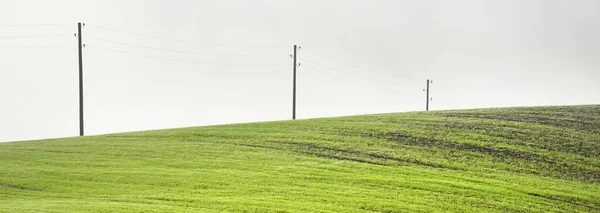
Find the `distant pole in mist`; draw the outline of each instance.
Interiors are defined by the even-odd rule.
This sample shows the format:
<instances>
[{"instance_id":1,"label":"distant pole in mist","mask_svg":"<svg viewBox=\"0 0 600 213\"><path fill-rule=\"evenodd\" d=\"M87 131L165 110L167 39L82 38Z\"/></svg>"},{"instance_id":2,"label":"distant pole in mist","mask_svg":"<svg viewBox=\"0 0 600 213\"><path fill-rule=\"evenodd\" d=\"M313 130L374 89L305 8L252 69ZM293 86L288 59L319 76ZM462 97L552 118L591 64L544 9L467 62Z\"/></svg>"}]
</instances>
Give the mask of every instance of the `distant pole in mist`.
<instances>
[{"instance_id":1,"label":"distant pole in mist","mask_svg":"<svg viewBox=\"0 0 600 213\"><path fill-rule=\"evenodd\" d=\"M429 103L432 99L430 97L430 84L434 82L428 79L427 80L426 85L426 89L423 90L426 92L426 111L430 110L429 109Z\"/></svg>"},{"instance_id":2,"label":"distant pole in mist","mask_svg":"<svg viewBox=\"0 0 600 213\"><path fill-rule=\"evenodd\" d=\"M297 45L294 45L293 56L293 102L292 115L292 119L295 120L296 118L296 77L297 59Z\"/></svg>"},{"instance_id":3,"label":"distant pole in mist","mask_svg":"<svg viewBox=\"0 0 600 213\"><path fill-rule=\"evenodd\" d=\"M78 39L78 48L79 70L79 124L80 136L84 136L84 127L83 96L83 63L82 50L83 46L82 41L82 24L80 21L78 24L78 31L77 35Z\"/></svg>"}]
</instances>

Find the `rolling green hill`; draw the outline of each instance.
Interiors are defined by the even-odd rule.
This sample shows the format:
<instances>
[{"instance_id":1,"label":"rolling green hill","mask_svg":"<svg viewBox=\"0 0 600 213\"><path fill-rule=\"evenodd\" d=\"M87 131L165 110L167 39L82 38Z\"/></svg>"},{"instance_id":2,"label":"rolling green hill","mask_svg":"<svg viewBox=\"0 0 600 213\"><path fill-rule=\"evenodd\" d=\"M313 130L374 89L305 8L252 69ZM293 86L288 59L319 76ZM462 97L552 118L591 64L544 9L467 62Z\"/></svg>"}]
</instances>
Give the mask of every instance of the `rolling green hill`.
<instances>
[{"instance_id":1,"label":"rolling green hill","mask_svg":"<svg viewBox=\"0 0 600 213\"><path fill-rule=\"evenodd\" d=\"M531 107L403 113L187 128L0 144L0 212L78 212L299 212L538 212L600 212L600 105L593 106Z\"/></svg>"}]
</instances>

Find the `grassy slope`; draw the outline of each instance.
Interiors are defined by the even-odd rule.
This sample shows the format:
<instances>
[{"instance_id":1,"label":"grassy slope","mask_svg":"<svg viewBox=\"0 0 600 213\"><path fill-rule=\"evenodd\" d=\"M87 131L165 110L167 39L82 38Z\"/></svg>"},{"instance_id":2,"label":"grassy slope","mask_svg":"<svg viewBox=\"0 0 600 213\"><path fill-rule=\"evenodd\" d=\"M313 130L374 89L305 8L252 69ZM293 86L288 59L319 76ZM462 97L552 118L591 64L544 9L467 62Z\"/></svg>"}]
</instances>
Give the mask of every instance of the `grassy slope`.
<instances>
[{"instance_id":1,"label":"grassy slope","mask_svg":"<svg viewBox=\"0 0 600 213\"><path fill-rule=\"evenodd\" d=\"M341 212L466 211L537 211L541 212L558 211L600 211L600 106L512 108L372 115L336 118L203 127L142 132L75 138L0 144L0 211L157 211L203 211L208 212L231 211L298 211Z\"/></svg>"}]
</instances>

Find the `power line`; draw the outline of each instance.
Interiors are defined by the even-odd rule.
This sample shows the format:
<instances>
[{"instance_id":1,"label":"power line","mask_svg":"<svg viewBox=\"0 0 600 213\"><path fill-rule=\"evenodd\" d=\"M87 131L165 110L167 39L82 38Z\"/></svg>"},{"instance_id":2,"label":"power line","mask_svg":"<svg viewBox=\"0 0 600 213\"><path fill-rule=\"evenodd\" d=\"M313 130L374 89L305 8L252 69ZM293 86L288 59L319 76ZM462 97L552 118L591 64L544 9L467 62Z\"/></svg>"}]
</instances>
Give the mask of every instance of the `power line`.
<instances>
[{"instance_id":1,"label":"power line","mask_svg":"<svg viewBox=\"0 0 600 213\"><path fill-rule=\"evenodd\" d=\"M167 40L168 41L184 43L189 43L206 45L217 46L235 47L252 48L287 48L287 46L269 46L247 45L239 45L225 44L221 44L205 42L192 41L175 39L163 37L148 35L137 33L126 32L126 31L110 28L94 25L86 25L88 26L100 29L132 35L150 38L155 39Z\"/></svg>"},{"instance_id":2,"label":"power line","mask_svg":"<svg viewBox=\"0 0 600 213\"><path fill-rule=\"evenodd\" d=\"M258 55L244 54L226 54L206 53L198 52L184 51L176 50L161 48L147 46L128 43L105 39L87 36L86 38L90 38L92 39L101 41L106 42L118 44L135 47L148 49L155 50L171 52L178 53L189 54L200 55L221 56L243 56L254 57L258 57ZM270 54L268 55L263 55L266 56L285 56L282 54Z\"/></svg>"},{"instance_id":3,"label":"power line","mask_svg":"<svg viewBox=\"0 0 600 213\"><path fill-rule=\"evenodd\" d=\"M315 68L308 66L304 66L302 67L306 67L320 73L328 75L333 77L336 79L340 80L353 84L368 88L372 89L376 89L381 91L393 94L408 96L411 96L412 98L412 95L408 95L403 93L400 93L392 91L382 89L377 87L373 87L362 84L356 82L341 78L340 77L335 75L328 72L321 71Z\"/></svg>"},{"instance_id":4,"label":"power line","mask_svg":"<svg viewBox=\"0 0 600 213\"><path fill-rule=\"evenodd\" d=\"M406 77L401 77L393 75L391 75L388 73L378 71L374 70L366 69L359 66L347 63L344 63L333 59L327 56L323 55L317 54L311 51L307 51L308 53L325 58L329 60L337 63L342 64L359 69L369 72L371 72L378 73L378 74L399 79L402 79L415 80L414 78ZM306 51L305 49L304 51Z\"/></svg>"},{"instance_id":5,"label":"power line","mask_svg":"<svg viewBox=\"0 0 600 213\"><path fill-rule=\"evenodd\" d=\"M114 49L100 47L93 45L87 45L88 47L92 47L98 49L108 51L120 53L132 55L143 57L158 59L165 60L181 62L187 63L204 64L218 65L231 66L287 66L290 64L247 64L225 63L209 62L201 61L183 60L179 59L169 58L140 54L128 52Z\"/></svg>"},{"instance_id":6,"label":"power line","mask_svg":"<svg viewBox=\"0 0 600 213\"><path fill-rule=\"evenodd\" d=\"M0 39L12 39L29 38L34 38L51 37L67 36L71 36L74 34L49 34L47 35L35 35L17 36L6 36L0 37Z\"/></svg>"},{"instance_id":7,"label":"power line","mask_svg":"<svg viewBox=\"0 0 600 213\"><path fill-rule=\"evenodd\" d=\"M337 71L344 74L348 74L355 77L367 80L378 83L387 85L390 83L385 82L375 79L368 78L360 76L350 73L346 72L326 66L319 64L309 60L303 59L305 61L321 67L327 69ZM391 84L394 86L398 86L407 88L409 86L397 84Z\"/></svg>"}]
</instances>

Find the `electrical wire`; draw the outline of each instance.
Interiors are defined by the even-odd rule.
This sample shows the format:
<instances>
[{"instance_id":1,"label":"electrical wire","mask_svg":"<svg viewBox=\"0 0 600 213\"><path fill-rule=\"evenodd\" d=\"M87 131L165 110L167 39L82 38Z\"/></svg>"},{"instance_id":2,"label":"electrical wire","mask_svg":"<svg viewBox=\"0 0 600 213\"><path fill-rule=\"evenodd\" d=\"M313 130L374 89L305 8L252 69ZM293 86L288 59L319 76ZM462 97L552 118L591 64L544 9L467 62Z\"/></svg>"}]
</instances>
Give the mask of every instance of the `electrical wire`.
<instances>
[{"instance_id":1,"label":"electrical wire","mask_svg":"<svg viewBox=\"0 0 600 213\"><path fill-rule=\"evenodd\" d=\"M382 89L377 87L373 87L362 84L356 82L341 78L340 77L330 73L319 70L310 66L303 66L301 67L306 67L310 69L319 73L325 74L333 77L336 79L340 80L353 84L368 88L372 89L376 89L385 92L398 95L409 96L414 97L414 96L387 90Z\"/></svg>"},{"instance_id":2,"label":"electrical wire","mask_svg":"<svg viewBox=\"0 0 600 213\"><path fill-rule=\"evenodd\" d=\"M36 35L18 36L6 36L0 37L0 39L12 39L29 38L34 38L51 37L67 36L71 36L74 34L49 34L47 35Z\"/></svg>"},{"instance_id":3,"label":"electrical wire","mask_svg":"<svg viewBox=\"0 0 600 213\"><path fill-rule=\"evenodd\" d=\"M128 43L105 39L87 36L86 35L85 39L90 39L97 40L110 43L118 44L135 47L148 49L155 50L170 52L187 54L200 55L221 56L235 56L254 57L259 57L259 55L245 54L224 54L206 53L198 52L184 51L176 50L161 48L147 46ZM270 54L268 55L263 55L266 56L285 56L282 54Z\"/></svg>"},{"instance_id":4,"label":"electrical wire","mask_svg":"<svg viewBox=\"0 0 600 213\"><path fill-rule=\"evenodd\" d=\"M326 66L322 65L306 59L303 59L301 60L323 68L339 72L345 74L346 74L359 78L382 84L388 85L389 83L381 81L376 79L368 78L357 75L339 70L340 69L336 69ZM409 88L409 86L397 84L392 84L393 86L397 86L402 87Z\"/></svg>"},{"instance_id":5,"label":"electrical wire","mask_svg":"<svg viewBox=\"0 0 600 213\"><path fill-rule=\"evenodd\" d=\"M359 66L347 63L344 63L333 59L327 56L323 55L317 54L311 51L308 51L303 48L302 50L307 52L316 56L319 56L325 58L329 60L337 63L342 64L359 69L369 72L371 72L378 73L378 74L399 79L402 79L415 80L414 78L406 77L401 77L393 75L391 75L388 73L378 71L374 70L366 69Z\"/></svg>"},{"instance_id":6,"label":"electrical wire","mask_svg":"<svg viewBox=\"0 0 600 213\"><path fill-rule=\"evenodd\" d=\"M225 44L221 44L205 42L192 41L175 39L163 37L147 35L138 33L134 33L128 32L121 30L110 28L94 25L89 25L89 24L85 26L88 26L104 30L122 33L125 34L144 37L148 38L165 40L168 41L184 43L189 43L206 45L217 46L233 47L252 48L289 48L285 46L268 46L246 45L239 45Z\"/></svg>"},{"instance_id":7,"label":"electrical wire","mask_svg":"<svg viewBox=\"0 0 600 213\"><path fill-rule=\"evenodd\" d=\"M89 47L106 51L108 51L126 54L143 57L158 59L165 60L181 62L187 63L204 64L216 65L231 66L289 66L289 64L245 64L227 63L207 62L203 61L199 61L185 60L170 58L161 57L149 55L133 53L114 49L108 48L99 47L94 45L86 45Z\"/></svg>"}]
</instances>

